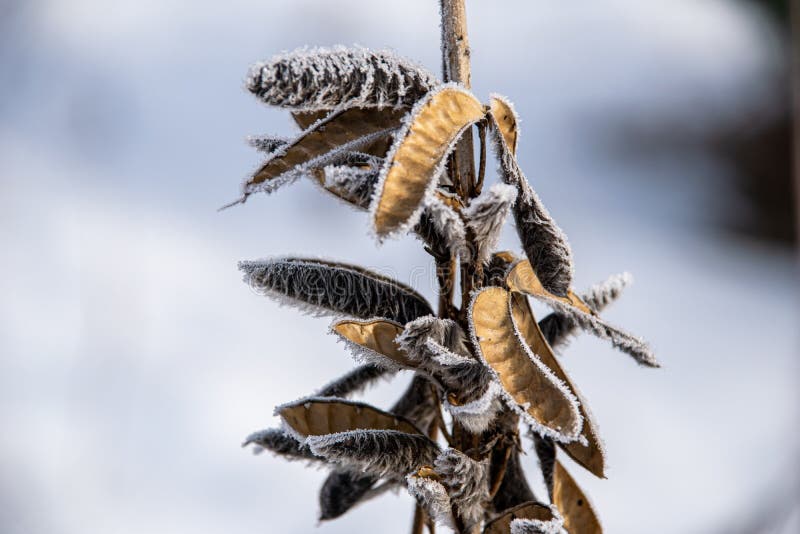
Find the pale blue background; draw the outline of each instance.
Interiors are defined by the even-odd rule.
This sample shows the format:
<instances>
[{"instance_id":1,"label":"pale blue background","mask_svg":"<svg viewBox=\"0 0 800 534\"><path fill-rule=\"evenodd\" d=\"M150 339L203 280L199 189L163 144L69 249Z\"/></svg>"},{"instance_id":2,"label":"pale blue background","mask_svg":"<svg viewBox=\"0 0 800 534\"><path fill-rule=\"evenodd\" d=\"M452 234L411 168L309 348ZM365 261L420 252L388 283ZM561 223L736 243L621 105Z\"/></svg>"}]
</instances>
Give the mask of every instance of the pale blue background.
<instances>
[{"instance_id":1,"label":"pale blue background","mask_svg":"<svg viewBox=\"0 0 800 534\"><path fill-rule=\"evenodd\" d=\"M316 254L365 264L418 284L432 298L428 257L411 237L375 248L362 214L351 212L305 183L220 214L214 209L237 196L239 183L259 159L242 141L246 134L293 131L285 114L266 109L240 88L249 63L306 43L390 47L438 71L439 61L436 1L356 1L4 0L0 17L0 532L9 533L309 533L317 523L316 493L325 473L240 449L239 442L251 431L276 424L273 406L308 393L351 366L351 357L326 334L327 320L303 317L253 294L240 280L236 260L291 253ZM628 120L642 125L677 116L701 129L734 119L752 108L764 77L778 66L784 52L762 19L734 3L711 0L469 1L474 92L484 99L492 91L509 95L522 117L521 162L538 192L571 239L577 261L576 284L582 288L615 272L631 270L638 280L607 317L652 340L665 368L647 371L592 337L571 345L563 360L591 404L609 449L610 479L601 482L575 467L571 470L592 497L610 534L759 532L744 523L765 514L778 520L760 532L797 532L800 514L787 512L798 493L798 344L797 273L791 252L759 242L731 240L711 225L713 209L726 202L738 210L725 167L696 149L657 159L628 157L613 136ZM408 532L411 497L387 495L314 532ZM406 378L371 391L366 398L385 406L400 392ZM508 227L502 245L517 248L514 231Z\"/></svg>"}]
</instances>

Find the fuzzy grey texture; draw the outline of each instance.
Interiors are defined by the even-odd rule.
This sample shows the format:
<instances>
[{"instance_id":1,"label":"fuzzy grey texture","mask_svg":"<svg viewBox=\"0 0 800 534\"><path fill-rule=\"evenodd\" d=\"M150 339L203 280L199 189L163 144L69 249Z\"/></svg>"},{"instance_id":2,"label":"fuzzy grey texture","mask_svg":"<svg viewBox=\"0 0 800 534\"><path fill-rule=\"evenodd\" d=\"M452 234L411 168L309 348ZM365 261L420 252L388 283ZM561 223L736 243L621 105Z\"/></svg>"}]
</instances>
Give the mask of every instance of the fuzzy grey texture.
<instances>
[{"instance_id":1,"label":"fuzzy grey texture","mask_svg":"<svg viewBox=\"0 0 800 534\"><path fill-rule=\"evenodd\" d=\"M620 297L624 289L632 283L632 276L628 273L613 275L603 282L595 285L580 295L581 299L594 311L599 313ZM566 344L571 336L575 334L579 325L572 315L556 311L546 316L539 322L539 326L548 342L553 348Z\"/></svg>"},{"instance_id":2,"label":"fuzzy grey texture","mask_svg":"<svg viewBox=\"0 0 800 534\"><path fill-rule=\"evenodd\" d=\"M349 48L338 46L333 48L301 48L294 51L274 56L271 60L255 64L251 69L246 80L246 88L266 104L298 111L314 111L345 107L410 107L439 83L435 76L413 62L387 51L373 51L362 48Z\"/></svg>"},{"instance_id":3,"label":"fuzzy grey texture","mask_svg":"<svg viewBox=\"0 0 800 534\"><path fill-rule=\"evenodd\" d=\"M545 521L526 519L516 519L511 522L510 527L510 534L567 534L563 527L564 522L558 511L554 506L550 506L554 517L549 521ZM581 534L577 532L573 534Z\"/></svg>"},{"instance_id":4,"label":"fuzzy grey texture","mask_svg":"<svg viewBox=\"0 0 800 534\"><path fill-rule=\"evenodd\" d=\"M455 523L452 516L452 505L446 488L439 482L433 479L416 476L412 474L406 477L406 485L409 492L426 512L431 519L437 524L440 524L455 530Z\"/></svg>"},{"instance_id":5,"label":"fuzzy grey texture","mask_svg":"<svg viewBox=\"0 0 800 534\"><path fill-rule=\"evenodd\" d=\"M352 394L359 392L372 383L387 375L388 371L384 368L378 366L367 364L356 368L339 378L322 387L316 394L316 396L325 397L334 397L345 398Z\"/></svg>"},{"instance_id":6,"label":"fuzzy grey texture","mask_svg":"<svg viewBox=\"0 0 800 534\"><path fill-rule=\"evenodd\" d=\"M508 261L498 256L492 256L484 268L484 286L494 286L505 287L505 279L509 269L517 260L512 261Z\"/></svg>"},{"instance_id":7,"label":"fuzzy grey texture","mask_svg":"<svg viewBox=\"0 0 800 534\"><path fill-rule=\"evenodd\" d=\"M543 286L552 293L561 296L565 296L571 285L573 270L572 252L565 235L555 222L527 180L494 121L490 116L494 149L500 162L500 173L506 183L513 185L518 189L518 196L513 208L513 213L518 234L527 257Z\"/></svg>"},{"instance_id":8,"label":"fuzzy grey texture","mask_svg":"<svg viewBox=\"0 0 800 534\"><path fill-rule=\"evenodd\" d=\"M363 499L379 480L377 476L343 470L334 470L326 479L319 492L320 514L319 520L330 520L340 517Z\"/></svg>"},{"instance_id":9,"label":"fuzzy grey texture","mask_svg":"<svg viewBox=\"0 0 800 534\"><path fill-rule=\"evenodd\" d=\"M239 268L244 274L244 280L253 290L316 315L337 314L365 319L376 316L391 318L403 324L418 317L432 314L431 308L422 296L410 287L388 278L355 266L313 259L293 258L279 258L267 260L239 262Z\"/></svg>"},{"instance_id":10,"label":"fuzzy grey texture","mask_svg":"<svg viewBox=\"0 0 800 534\"><path fill-rule=\"evenodd\" d=\"M486 367L471 357L467 343L466 335L458 324L451 320L427 316L408 323L403 332L396 340L400 347L407 352L409 358L419 363L421 369L430 375L442 385L446 391L456 394L461 401L466 403L476 400L485 393L491 381L491 375Z\"/></svg>"},{"instance_id":11,"label":"fuzzy grey texture","mask_svg":"<svg viewBox=\"0 0 800 534\"><path fill-rule=\"evenodd\" d=\"M540 467L547 490L552 500L553 484L553 475L556 456L556 452L555 443L551 439L541 436L531 431L530 435L533 440L535 451L537 455Z\"/></svg>"},{"instance_id":12,"label":"fuzzy grey texture","mask_svg":"<svg viewBox=\"0 0 800 534\"><path fill-rule=\"evenodd\" d=\"M321 461L321 459L313 454L309 448L281 429L268 429L256 432L248 436L243 443L242 446L254 445L254 453L259 454L264 450L268 450L272 452L283 456L290 460L295 459L304 460Z\"/></svg>"},{"instance_id":13,"label":"fuzzy grey texture","mask_svg":"<svg viewBox=\"0 0 800 534\"><path fill-rule=\"evenodd\" d=\"M417 470L420 466L431 464L439 453L438 445L422 434L412 434L391 430L371 430L365 429L320 436L310 437L306 440L313 454L352 470L383 477L385 476L395 480L401 480L409 473Z\"/></svg>"},{"instance_id":14,"label":"fuzzy grey texture","mask_svg":"<svg viewBox=\"0 0 800 534\"><path fill-rule=\"evenodd\" d=\"M254 135L247 138L247 143L258 151L270 154L278 150L286 147L290 143L290 139L280 136L266 134L264 135Z\"/></svg>"},{"instance_id":15,"label":"fuzzy grey texture","mask_svg":"<svg viewBox=\"0 0 800 534\"><path fill-rule=\"evenodd\" d=\"M467 252L466 229L464 223L455 210L450 207L433 194L424 201L425 205L423 215L430 223L435 233L434 239L440 244L450 253L454 256L464 258L468 257Z\"/></svg>"},{"instance_id":16,"label":"fuzzy grey texture","mask_svg":"<svg viewBox=\"0 0 800 534\"><path fill-rule=\"evenodd\" d=\"M324 168L325 186L354 206L366 210L369 206L378 177L379 172L378 168L362 168L345 165L329 165Z\"/></svg>"},{"instance_id":17,"label":"fuzzy grey texture","mask_svg":"<svg viewBox=\"0 0 800 534\"><path fill-rule=\"evenodd\" d=\"M515 187L507 184L495 184L478 198L474 199L463 212L468 222L468 227L472 230L478 259L483 264L489 262L498 242L501 232L509 211L516 201L517 191Z\"/></svg>"},{"instance_id":18,"label":"fuzzy grey texture","mask_svg":"<svg viewBox=\"0 0 800 534\"><path fill-rule=\"evenodd\" d=\"M441 452L434 462L435 471L441 476L441 481L446 488L455 511L467 527L475 524L483 520L484 504L489 498L489 466L488 461L479 462L474 460L457 450L448 448Z\"/></svg>"}]
</instances>

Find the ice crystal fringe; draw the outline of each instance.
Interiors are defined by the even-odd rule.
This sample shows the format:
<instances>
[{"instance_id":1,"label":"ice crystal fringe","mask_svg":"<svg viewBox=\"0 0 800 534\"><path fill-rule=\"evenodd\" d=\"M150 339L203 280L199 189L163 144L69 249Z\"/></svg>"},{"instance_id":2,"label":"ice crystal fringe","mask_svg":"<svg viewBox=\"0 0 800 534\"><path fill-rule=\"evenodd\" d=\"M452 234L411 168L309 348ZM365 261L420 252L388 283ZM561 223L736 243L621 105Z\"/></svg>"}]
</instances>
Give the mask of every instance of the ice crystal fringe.
<instances>
[{"instance_id":1,"label":"ice crystal fringe","mask_svg":"<svg viewBox=\"0 0 800 534\"><path fill-rule=\"evenodd\" d=\"M412 434L391 430L376 430L364 429L318 436L308 436L305 441L312 453L329 461L357 471L361 471L378 476L387 476L399 480L422 465L431 464L439 453L439 447L427 437L419 434Z\"/></svg>"},{"instance_id":2,"label":"ice crystal fringe","mask_svg":"<svg viewBox=\"0 0 800 534\"><path fill-rule=\"evenodd\" d=\"M566 534L563 527L564 523L563 519L558 512L555 506L550 506L551 510L553 514L553 518L549 521L544 521L532 519L516 519L511 522L510 527L510 534Z\"/></svg>"},{"instance_id":3,"label":"ice crystal fringe","mask_svg":"<svg viewBox=\"0 0 800 534\"><path fill-rule=\"evenodd\" d=\"M332 109L339 106L354 107L411 107L419 98L438 85L437 79L425 69L388 51L373 51L362 48L349 48L339 46L332 48L303 48L273 57L270 61L258 63L252 67L246 81L247 89L268 105L291 109L295 111L314 111Z\"/></svg>"},{"instance_id":4,"label":"ice crystal fringe","mask_svg":"<svg viewBox=\"0 0 800 534\"><path fill-rule=\"evenodd\" d=\"M543 286L556 295L565 296L571 284L573 270L571 249L564 233L556 224L534 190L530 186L518 164L494 122L490 116L495 150L500 161L500 173L506 183L513 185L517 188L518 194L513 212L518 234L527 257Z\"/></svg>"},{"instance_id":5,"label":"ice crystal fringe","mask_svg":"<svg viewBox=\"0 0 800 534\"><path fill-rule=\"evenodd\" d=\"M333 397L346 398L350 395L361 391L369 385L387 375L388 371L385 368L374 365L366 364L356 368L334 381L321 388L315 395L321 397Z\"/></svg>"},{"instance_id":6,"label":"ice crystal fringe","mask_svg":"<svg viewBox=\"0 0 800 534\"><path fill-rule=\"evenodd\" d=\"M244 281L252 288L283 303L289 304L315 315L338 314L365 319L376 316L388 317L403 324L418 317L432 314L432 310L424 298L411 288L393 280L351 265L299 258L280 258L268 260L239 262L239 268L244 274Z\"/></svg>"},{"instance_id":7,"label":"ice crystal fringe","mask_svg":"<svg viewBox=\"0 0 800 534\"><path fill-rule=\"evenodd\" d=\"M464 523L468 526L478 523L483 518L483 503L488 500L489 466L487 461L477 462L456 449L446 449L439 454L434 463L435 470L441 477L441 481L447 489L452 504Z\"/></svg>"},{"instance_id":8,"label":"ice crystal fringe","mask_svg":"<svg viewBox=\"0 0 800 534\"><path fill-rule=\"evenodd\" d=\"M387 372L395 372L409 368L399 363L387 356L372 349L354 342L337 332L334 327L340 322L335 320L329 329L329 333L335 336L337 340L343 343L356 361L367 366L377 367ZM374 318L376 319L387 320L384 318Z\"/></svg>"},{"instance_id":9,"label":"ice crystal fringe","mask_svg":"<svg viewBox=\"0 0 800 534\"><path fill-rule=\"evenodd\" d=\"M416 500L432 519L436 523L455 530L455 523L452 516L452 505L446 489L443 485L435 480L410 474L406 478L406 484L408 491Z\"/></svg>"},{"instance_id":10,"label":"ice crystal fringe","mask_svg":"<svg viewBox=\"0 0 800 534\"><path fill-rule=\"evenodd\" d=\"M478 260L482 263L487 263L496 247L506 218L517 197L517 191L515 187L504 184L495 184L481 196L472 201L464 213L468 221L468 225L473 232Z\"/></svg>"},{"instance_id":11,"label":"ice crystal fringe","mask_svg":"<svg viewBox=\"0 0 800 534\"><path fill-rule=\"evenodd\" d=\"M248 436L241 446L255 445L253 452L257 455L264 450L268 450L276 454L282 455L288 459L292 459L322 461L322 459L314 455L309 448L281 429L268 429L256 432Z\"/></svg>"},{"instance_id":12,"label":"ice crystal fringe","mask_svg":"<svg viewBox=\"0 0 800 534\"><path fill-rule=\"evenodd\" d=\"M633 277L628 273L613 275L603 282L593 286L579 297L594 311L599 313L618 298L624 289L632 283ZM567 314L557 311L548 315L539 322L539 326L548 342L554 348L566 344L571 336L576 333L578 325L571 314Z\"/></svg>"},{"instance_id":13,"label":"ice crystal fringe","mask_svg":"<svg viewBox=\"0 0 800 534\"><path fill-rule=\"evenodd\" d=\"M270 154L289 145L290 139L284 137L265 134L267 135L259 135L249 136L247 139L247 143L258 151Z\"/></svg>"}]
</instances>

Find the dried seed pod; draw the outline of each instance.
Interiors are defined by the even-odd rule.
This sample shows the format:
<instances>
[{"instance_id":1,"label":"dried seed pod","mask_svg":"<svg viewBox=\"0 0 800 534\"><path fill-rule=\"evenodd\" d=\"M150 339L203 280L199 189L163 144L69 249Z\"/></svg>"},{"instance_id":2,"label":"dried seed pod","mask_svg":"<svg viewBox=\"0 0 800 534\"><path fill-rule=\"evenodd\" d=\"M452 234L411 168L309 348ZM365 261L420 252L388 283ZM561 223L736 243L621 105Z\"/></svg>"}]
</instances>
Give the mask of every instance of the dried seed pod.
<instances>
[{"instance_id":1,"label":"dried seed pod","mask_svg":"<svg viewBox=\"0 0 800 534\"><path fill-rule=\"evenodd\" d=\"M250 434L243 443L242 446L255 445L253 450L257 455L264 450L268 450L272 452L283 456L290 460L295 459L321 461L321 459L313 454L307 445L300 442L294 437L288 434L283 429L267 429Z\"/></svg>"},{"instance_id":2,"label":"dried seed pod","mask_svg":"<svg viewBox=\"0 0 800 534\"><path fill-rule=\"evenodd\" d=\"M544 288L529 262L523 260L514 265L506 277L506 285L512 291L528 294L551 305L561 313L570 315L581 328L602 339L610 340L613 346L633 357L639 364L650 367L656 367L660 366L649 346L643 340L609 324L600 318L583 302L572 291L568 291L566 296L555 295Z\"/></svg>"},{"instance_id":3,"label":"dried seed pod","mask_svg":"<svg viewBox=\"0 0 800 534\"><path fill-rule=\"evenodd\" d=\"M352 394L363 390L366 386L387 375L388 371L383 367L369 364L365 364L356 368L339 378L322 387L315 396L324 397L333 397L344 398Z\"/></svg>"},{"instance_id":4,"label":"dried seed pod","mask_svg":"<svg viewBox=\"0 0 800 534\"><path fill-rule=\"evenodd\" d=\"M591 504L578 485L560 462L556 461L553 477L553 502L564 519L564 526L567 531L584 534L602 534L602 527L596 514Z\"/></svg>"},{"instance_id":5,"label":"dried seed pod","mask_svg":"<svg viewBox=\"0 0 800 534\"><path fill-rule=\"evenodd\" d=\"M339 46L331 49L319 48L304 48L275 56L269 61L256 64L251 68L246 83L247 89L267 104L299 111L312 111L332 109L339 107L410 107L421 97L438 85L437 79L428 71L411 61L387 51L374 51L361 48L347 48Z\"/></svg>"},{"instance_id":6,"label":"dried seed pod","mask_svg":"<svg viewBox=\"0 0 800 534\"><path fill-rule=\"evenodd\" d=\"M412 423L404 418L378 409L363 403L338 399L318 397L311 397L280 406L276 410L276 414L282 418L288 427L289 431L294 433L300 440L315 436L321 436L358 430L386 430L423 435Z\"/></svg>"},{"instance_id":7,"label":"dried seed pod","mask_svg":"<svg viewBox=\"0 0 800 534\"><path fill-rule=\"evenodd\" d=\"M357 472L389 478L394 481L400 481L410 472L415 471L420 466L431 462L440 451L437 444L424 435L401 432L393 430L380 430L368 429L349 431L308 439L309 446L313 454Z\"/></svg>"},{"instance_id":8,"label":"dried seed pod","mask_svg":"<svg viewBox=\"0 0 800 534\"><path fill-rule=\"evenodd\" d=\"M490 118L496 150L500 162L501 174L505 182L517 187L518 195L513 210L517 231L527 256L545 287L554 294L564 296L569 289L572 278L572 253L565 235L552 218L535 192L530 186L516 160L514 148L508 144L506 138L515 144L518 135L517 120L512 108L508 102L496 95L492 98Z\"/></svg>"},{"instance_id":9,"label":"dried seed pod","mask_svg":"<svg viewBox=\"0 0 800 534\"><path fill-rule=\"evenodd\" d=\"M332 111L326 108L326 110L311 112L293 112L292 117L301 130L306 130L314 123L326 117ZM390 136L386 136L377 139L365 145L359 150L364 153L376 157L381 158L385 157L391 146L392 141ZM383 108L382 113L399 121L404 115L404 111L399 109L389 109Z\"/></svg>"},{"instance_id":10,"label":"dried seed pod","mask_svg":"<svg viewBox=\"0 0 800 534\"><path fill-rule=\"evenodd\" d=\"M396 322L378 318L367 320L342 320L334 322L330 330L347 343L348 347L360 360L389 369L408 368L417 368L417 363L411 360L395 341L395 338L403 332L404 327Z\"/></svg>"},{"instance_id":11,"label":"dried seed pod","mask_svg":"<svg viewBox=\"0 0 800 534\"><path fill-rule=\"evenodd\" d=\"M457 450L448 448L442 451L434 462L435 473L440 477L440 481L447 489L453 508L467 528L480 522L483 517L483 505L489 496L489 466L487 461L478 462Z\"/></svg>"},{"instance_id":12,"label":"dried seed pod","mask_svg":"<svg viewBox=\"0 0 800 534\"><path fill-rule=\"evenodd\" d=\"M430 468L424 467L417 472L406 476L406 486L408 491L434 522L455 530L455 522L452 515L452 504L446 488L442 483L438 481Z\"/></svg>"},{"instance_id":13,"label":"dried seed pod","mask_svg":"<svg viewBox=\"0 0 800 534\"><path fill-rule=\"evenodd\" d=\"M613 275L603 282L593 286L587 291L580 295L579 300L583 302L596 314L601 311L620 296L624 288L632 283L632 276L628 273ZM572 315L555 311L540 321L539 325L549 344L554 347L564 344L579 326Z\"/></svg>"},{"instance_id":14,"label":"dried seed pod","mask_svg":"<svg viewBox=\"0 0 800 534\"><path fill-rule=\"evenodd\" d=\"M394 143L386 159L371 207L375 233L380 238L407 230L417 223L423 207L423 200L436 186L438 177L443 171L447 158L464 130L483 118L485 114L484 106L470 93L454 84L447 84L430 93L416 105L407 118L405 124L396 135Z\"/></svg>"},{"instance_id":15,"label":"dried seed pod","mask_svg":"<svg viewBox=\"0 0 800 534\"><path fill-rule=\"evenodd\" d=\"M503 387L508 404L524 417L537 431L558 441L568 442L578 439L582 425L577 399L568 389L527 345L515 327L511 307L511 293L499 287L490 287L482 290L474 296L470 306L469 317L474 342L484 363L491 368Z\"/></svg>"},{"instance_id":16,"label":"dried seed pod","mask_svg":"<svg viewBox=\"0 0 800 534\"><path fill-rule=\"evenodd\" d=\"M391 132L399 127L401 117L398 111L354 108L334 111L305 130L291 142L275 150L253 175L243 184L243 198L260 191L270 192L312 170L333 162L348 152L368 145L377 139L388 136Z\"/></svg>"},{"instance_id":17,"label":"dried seed pod","mask_svg":"<svg viewBox=\"0 0 800 534\"><path fill-rule=\"evenodd\" d=\"M536 502L526 502L513 507L504 511L498 516L487 524L483 530L483 534L510 534L512 531L512 523L517 520L537 521L544 524L560 519L557 513L550 507L544 504ZM584 534L580 531L575 531L576 534Z\"/></svg>"},{"instance_id":18,"label":"dried seed pod","mask_svg":"<svg viewBox=\"0 0 800 534\"><path fill-rule=\"evenodd\" d=\"M567 453L581 465L600 478L605 478L605 450L598 433L597 427L589 411L586 403L575 386L561 366L539 328L529 304L525 295L518 293L513 293L511 299L512 318L516 329L530 348L540 359L579 401L579 410L583 423L581 436L585 439L565 444L561 444Z\"/></svg>"},{"instance_id":19,"label":"dried seed pod","mask_svg":"<svg viewBox=\"0 0 800 534\"><path fill-rule=\"evenodd\" d=\"M338 469L330 473L323 484L319 494L320 516L321 521L330 520L340 517L354 506L376 492L377 488L373 489L380 477Z\"/></svg>"},{"instance_id":20,"label":"dried seed pod","mask_svg":"<svg viewBox=\"0 0 800 534\"><path fill-rule=\"evenodd\" d=\"M512 154L516 154L518 142L519 132L518 125L519 119L512 103L505 97L498 94L492 94L490 97L490 112L503 138L506 145Z\"/></svg>"},{"instance_id":21,"label":"dried seed pod","mask_svg":"<svg viewBox=\"0 0 800 534\"><path fill-rule=\"evenodd\" d=\"M258 151L263 152L267 154L271 154L279 149L282 149L289 145L291 141L289 138L266 134L268 135L259 135L249 136L247 139L247 143Z\"/></svg>"},{"instance_id":22,"label":"dried seed pod","mask_svg":"<svg viewBox=\"0 0 800 534\"><path fill-rule=\"evenodd\" d=\"M374 317L386 317L404 323L421 316L433 314L430 306L421 295L411 288L394 280L356 266L315 259L291 258L278 258L267 260L239 262L239 269L244 272L244 281L254 289L270 297L317 315L338 314L366 319Z\"/></svg>"}]
</instances>

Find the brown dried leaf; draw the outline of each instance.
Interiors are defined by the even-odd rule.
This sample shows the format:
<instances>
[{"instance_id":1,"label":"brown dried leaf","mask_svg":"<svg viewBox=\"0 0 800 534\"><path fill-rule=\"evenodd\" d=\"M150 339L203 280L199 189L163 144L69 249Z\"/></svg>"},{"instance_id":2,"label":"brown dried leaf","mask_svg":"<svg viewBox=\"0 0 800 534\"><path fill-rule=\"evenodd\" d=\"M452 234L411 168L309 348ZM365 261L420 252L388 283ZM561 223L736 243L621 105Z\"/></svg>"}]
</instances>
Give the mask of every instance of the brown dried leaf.
<instances>
[{"instance_id":1,"label":"brown dried leaf","mask_svg":"<svg viewBox=\"0 0 800 534\"><path fill-rule=\"evenodd\" d=\"M403 332L404 327L397 322L380 319L372 319L370 320L342 320L335 323L333 327L333 331L348 341L357 345L363 349L375 352L388 358L404 367L416 368L417 364L410 360L405 352L401 350L394 339Z\"/></svg>"},{"instance_id":2,"label":"brown dried leaf","mask_svg":"<svg viewBox=\"0 0 800 534\"><path fill-rule=\"evenodd\" d=\"M401 417L382 411L363 403L349 401L318 398L301 400L293 404L284 405L278 408L277 412L292 430L303 437L324 435L357 430L373 429L378 430L393 430L413 434L422 434L412 423Z\"/></svg>"},{"instance_id":3,"label":"brown dried leaf","mask_svg":"<svg viewBox=\"0 0 800 534\"><path fill-rule=\"evenodd\" d=\"M557 461L555 465L554 473L553 502L564 519L564 527L568 532L584 534L602 534L602 527L592 506L582 491L571 476L561 464Z\"/></svg>"},{"instance_id":4,"label":"brown dried leaf","mask_svg":"<svg viewBox=\"0 0 800 534\"><path fill-rule=\"evenodd\" d=\"M410 223L415 223L414 216L420 213L423 199L444 166L446 158L465 129L482 119L485 114L485 108L470 92L450 84L430 93L415 106L409 122L397 136L383 169L379 186L372 208L375 230L379 238L400 230Z\"/></svg>"},{"instance_id":5,"label":"brown dried leaf","mask_svg":"<svg viewBox=\"0 0 800 534\"><path fill-rule=\"evenodd\" d=\"M538 325L526 297L519 293L513 293L511 307L513 320L518 330L527 344L540 359L553 373L560 380L569 388L570 392L580 400L579 410L583 420L583 426L581 434L587 441L588 445L584 445L577 441L561 445L568 454L581 465L600 478L604 478L605 456L598 432L590 413L586 410L586 404L570 379L559 363Z\"/></svg>"},{"instance_id":6,"label":"brown dried leaf","mask_svg":"<svg viewBox=\"0 0 800 534\"><path fill-rule=\"evenodd\" d=\"M554 519L553 511L546 505L535 502L526 502L518 505L506 510L500 515L488 523L487 523L482 534L509 534L511 531L511 522L517 519L526 519L542 521L546 523ZM576 530L575 534L583 534L582 531Z\"/></svg>"},{"instance_id":7,"label":"brown dried leaf","mask_svg":"<svg viewBox=\"0 0 800 534\"><path fill-rule=\"evenodd\" d=\"M536 429L560 441L571 441L577 439L581 430L581 419L576 399L553 375L536 355L532 354L515 329L510 306L511 293L500 287L489 287L482 290L474 297L471 308L471 327L482 359L494 372L512 401L533 419L532 425L545 427Z\"/></svg>"},{"instance_id":8,"label":"brown dried leaf","mask_svg":"<svg viewBox=\"0 0 800 534\"><path fill-rule=\"evenodd\" d=\"M510 102L504 98L497 95L492 95L490 99L490 111L506 144L512 154L516 153L518 137L519 133L517 123L516 114Z\"/></svg>"},{"instance_id":9,"label":"brown dried leaf","mask_svg":"<svg viewBox=\"0 0 800 534\"><path fill-rule=\"evenodd\" d=\"M300 112L293 112L292 116L295 122L302 130L306 130L313 124L324 117L331 111L327 110L322 111ZM391 145L391 140L388 135L385 137L377 140L360 149L361 152L380 157L384 157L388 151ZM385 128L390 128L399 126L400 122L407 111L402 109L386 108L373 111L382 115L385 119Z\"/></svg>"},{"instance_id":10,"label":"brown dried leaf","mask_svg":"<svg viewBox=\"0 0 800 534\"><path fill-rule=\"evenodd\" d=\"M313 124L280 153L266 162L245 185L245 196L255 191L258 185L272 180L294 169L326 154L341 146L366 136L376 135L385 130L400 127L400 117L396 111L371 109L352 108L333 112L321 121Z\"/></svg>"}]
</instances>

